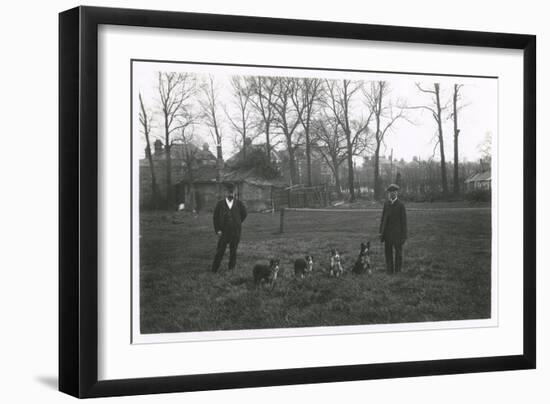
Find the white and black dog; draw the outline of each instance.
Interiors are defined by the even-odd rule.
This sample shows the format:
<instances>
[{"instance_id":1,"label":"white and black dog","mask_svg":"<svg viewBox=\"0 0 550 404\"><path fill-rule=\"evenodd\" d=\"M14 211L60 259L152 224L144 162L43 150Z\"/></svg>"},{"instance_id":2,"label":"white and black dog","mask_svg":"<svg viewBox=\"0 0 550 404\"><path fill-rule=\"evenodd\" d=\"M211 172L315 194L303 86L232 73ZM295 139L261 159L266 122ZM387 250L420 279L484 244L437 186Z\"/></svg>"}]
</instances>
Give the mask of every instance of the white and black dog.
<instances>
[{"instance_id":1,"label":"white and black dog","mask_svg":"<svg viewBox=\"0 0 550 404\"><path fill-rule=\"evenodd\" d=\"M370 241L365 242L367 243L362 242L360 246L360 251L356 261L351 271L356 274L359 274L367 272L368 274L372 274L372 271L370 255Z\"/></svg>"},{"instance_id":2,"label":"white and black dog","mask_svg":"<svg viewBox=\"0 0 550 404\"><path fill-rule=\"evenodd\" d=\"M337 249L331 249L330 256L330 266L329 264L330 272L329 271L330 276L333 276L338 277L342 275L343 275L344 270L342 266L341 259L341 257Z\"/></svg>"},{"instance_id":3,"label":"white and black dog","mask_svg":"<svg viewBox=\"0 0 550 404\"><path fill-rule=\"evenodd\" d=\"M268 285L273 288L279 269L279 259L270 259L269 265L261 264L256 264L253 269L253 276L254 282L257 286L264 285Z\"/></svg>"},{"instance_id":4,"label":"white and black dog","mask_svg":"<svg viewBox=\"0 0 550 404\"><path fill-rule=\"evenodd\" d=\"M308 255L304 257L306 258L299 258L295 260L294 265L294 272L296 277L304 278L306 274L308 274L312 273L313 269L313 257L309 255Z\"/></svg>"}]
</instances>

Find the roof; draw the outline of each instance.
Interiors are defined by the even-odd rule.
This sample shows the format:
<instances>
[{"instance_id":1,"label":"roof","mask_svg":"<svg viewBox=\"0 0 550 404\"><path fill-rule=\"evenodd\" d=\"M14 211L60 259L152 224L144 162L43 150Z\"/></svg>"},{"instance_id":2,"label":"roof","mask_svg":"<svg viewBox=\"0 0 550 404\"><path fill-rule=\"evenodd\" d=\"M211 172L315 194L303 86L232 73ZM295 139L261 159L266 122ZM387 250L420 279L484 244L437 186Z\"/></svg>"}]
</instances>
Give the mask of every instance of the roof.
<instances>
[{"instance_id":1,"label":"roof","mask_svg":"<svg viewBox=\"0 0 550 404\"><path fill-rule=\"evenodd\" d=\"M246 183L258 186L286 186L286 183L280 179L268 179L259 177L254 174L254 168L247 170L236 170L228 171L222 170L221 181L223 183ZM206 166L194 171L194 183L216 183L216 176L217 172L216 167ZM188 178L184 178L179 182L188 183Z\"/></svg>"},{"instance_id":2,"label":"roof","mask_svg":"<svg viewBox=\"0 0 550 404\"><path fill-rule=\"evenodd\" d=\"M179 158L183 159L188 147L190 152L194 154L194 158L198 160L217 160L213 153L208 150L204 150L203 148L200 148L193 144L173 144L171 148L171 156L175 158Z\"/></svg>"},{"instance_id":3,"label":"roof","mask_svg":"<svg viewBox=\"0 0 550 404\"><path fill-rule=\"evenodd\" d=\"M177 159L184 160L187 149L193 154L196 160L207 160L216 161L216 157L210 150L206 150L195 145L191 143L187 144L176 143L171 146L170 154L172 159L177 160ZM153 160L162 160L166 159L166 154L163 149L161 153L153 152ZM145 158L141 160L147 160Z\"/></svg>"},{"instance_id":4,"label":"roof","mask_svg":"<svg viewBox=\"0 0 550 404\"><path fill-rule=\"evenodd\" d=\"M465 183L478 182L487 181L491 181L491 170L479 173L476 173L472 175L465 180Z\"/></svg>"},{"instance_id":5,"label":"roof","mask_svg":"<svg viewBox=\"0 0 550 404\"><path fill-rule=\"evenodd\" d=\"M236 153L226 160L226 164L229 166L233 166L237 164L242 158L243 150L241 147ZM266 146L265 142L260 144L252 144L247 146L246 149L248 151L252 150L254 151L258 151L266 152ZM271 159L276 161L280 161L281 159L279 152L272 147L270 151L271 155Z\"/></svg>"},{"instance_id":6,"label":"roof","mask_svg":"<svg viewBox=\"0 0 550 404\"><path fill-rule=\"evenodd\" d=\"M199 168L194 170L193 171L193 183L215 183L216 181L217 170L215 166L203 166ZM188 181L187 175L184 174L183 178L178 183L187 183Z\"/></svg>"},{"instance_id":7,"label":"roof","mask_svg":"<svg viewBox=\"0 0 550 404\"><path fill-rule=\"evenodd\" d=\"M283 180L279 178L271 179L261 177L255 174L255 168L251 168L247 170L233 170L225 173L222 178L222 181L240 183L247 183L252 185L261 186L286 186L286 184Z\"/></svg>"}]
</instances>

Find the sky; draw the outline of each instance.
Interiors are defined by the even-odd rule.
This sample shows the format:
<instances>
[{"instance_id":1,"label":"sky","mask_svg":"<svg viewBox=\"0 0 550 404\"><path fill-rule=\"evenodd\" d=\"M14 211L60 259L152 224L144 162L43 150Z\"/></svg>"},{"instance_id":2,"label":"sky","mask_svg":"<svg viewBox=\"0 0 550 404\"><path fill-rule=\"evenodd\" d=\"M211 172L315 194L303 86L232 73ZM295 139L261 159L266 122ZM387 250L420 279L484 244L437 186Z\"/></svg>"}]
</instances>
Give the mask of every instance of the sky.
<instances>
[{"instance_id":1,"label":"sky","mask_svg":"<svg viewBox=\"0 0 550 404\"><path fill-rule=\"evenodd\" d=\"M139 136L142 151L145 147L145 139L141 132L138 115L138 94L141 93L147 109L153 116L152 137L163 138L162 119L159 108L158 83L157 72L192 72L197 74L200 80L212 75L215 81L221 103L230 115L234 110L233 97L229 83L231 75L269 75L339 79L345 78L365 81L384 80L389 83L390 91L388 97L394 104L405 102L409 107L431 105L431 96L418 90L416 82L424 88L433 88L434 81L440 83L442 105L448 102L449 108L444 114L444 123L443 127L446 159L451 161L453 153L453 123L450 115L452 108L452 91L454 83L461 84L461 102L463 106L458 115L460 133L459 142L460 160L476 161L481 157L480 146L489 132L494 142L497 138L498 104L497 106L498 79L419 75L411 74L355 72L268 68L244 66L203 65L199 64L174 63L141 62L133 61L133 136ZM434 150L437 125L430 112L423 109L407 109L406 118L398 120L387 135L380 154L389 156L393 149L393 158L409 161L415 156L425 159L434 158L439 161L439 149ZM224 111L220 110L224 135L223 148L224 159L228 158L237 151L234 139L237 134L231 127ZM211 150L215 150L213 140L206 125L199 124L194 127L195 144L210 143ZM353 105L353 115L358 116L368 114L362 93L358 92L352 101ZM192 108L199 109L198 99L191 102Z\"/></svg>"}]
</instances>

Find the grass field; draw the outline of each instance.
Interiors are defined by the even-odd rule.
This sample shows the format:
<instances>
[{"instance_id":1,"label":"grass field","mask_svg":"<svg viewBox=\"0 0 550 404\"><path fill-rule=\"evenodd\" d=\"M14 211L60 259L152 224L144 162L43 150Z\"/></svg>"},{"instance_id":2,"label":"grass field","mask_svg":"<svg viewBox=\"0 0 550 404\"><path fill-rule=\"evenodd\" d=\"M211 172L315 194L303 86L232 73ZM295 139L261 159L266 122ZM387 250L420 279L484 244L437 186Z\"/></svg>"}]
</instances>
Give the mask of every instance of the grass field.
<instances>
[{"instance_id":1,"label":"grass field","mask_svg":"<svg viewBox=\"0 0 550 404\"><path fill-rule=\"evenodd\" d=\"M243 226L243 234L238 253L237 269L231 272L222 271L227 266L228 250L220 273L214 275L209 271L216 243L210 214L177 217L165 212L142 212L140 220L140 296L141 333L149 333L346 325L396 323L489 318L491 309L491 214L489 209L449 209L442 207L435 209L408 212L409 239L405 245L403 272L397 275L387 275L384 268L383 245L375 240L381 211L320 213L286 212L285 234L277 234L279 227L279 214L250 214ZM374 271L372 275L355 275L348 273L337 279L330 278L325 272L330 248L337 247L342 254L345 269L352 267L362 240L372 240ZM272 291L254 287L251 276L253 264L270 257L278 257L282 263L279 278ZM293 260L308 254L315 256L316 269L312 275L302 280L293 278Z\"/></svg>"}]
</instances>

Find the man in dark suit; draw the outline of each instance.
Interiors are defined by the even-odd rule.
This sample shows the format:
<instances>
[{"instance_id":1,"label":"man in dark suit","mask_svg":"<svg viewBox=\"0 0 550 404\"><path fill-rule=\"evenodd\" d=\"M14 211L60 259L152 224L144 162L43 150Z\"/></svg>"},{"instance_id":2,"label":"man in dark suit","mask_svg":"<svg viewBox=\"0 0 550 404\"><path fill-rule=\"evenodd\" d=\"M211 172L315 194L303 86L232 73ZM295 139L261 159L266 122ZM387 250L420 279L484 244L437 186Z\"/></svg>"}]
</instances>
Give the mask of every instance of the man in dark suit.
<instances>
[{"instance_id":1,"label":"man in dark suit","mask_svg":"<svg viewBox=\"0 0 550 404\"><path fill-rule=\"evenodd\" d=\"M379 233L381 241L385 244L385 255L387 272L391 274L400 272L402 267L402 247L407 238L407 223L406 210L404 205L398 198L398 194L399 186L395 184L391 184L386 190L388 193L388 200L384 204Z\"/></svg>"},{"instance_id":2,"label":"man in dark suit","mask_svg":"<svg viewBox=\"0 0 550 404\"><path fill-rule=\"evenodd\" d=\"M240 240L241 232L241 225L244 221L247 215L246 209L243 203L235 198L234 193L234 188L233 184L226 184L226 197L217 203L213 215L214 230L218 238L216 253L211 268L212 272L217 272L226 250L228 243L230 252L228 270L234 270L236 263L236 258L237 248Z\"/></svg>"}]
</instances>

